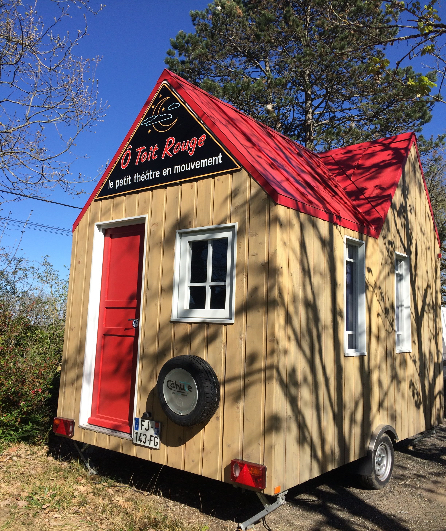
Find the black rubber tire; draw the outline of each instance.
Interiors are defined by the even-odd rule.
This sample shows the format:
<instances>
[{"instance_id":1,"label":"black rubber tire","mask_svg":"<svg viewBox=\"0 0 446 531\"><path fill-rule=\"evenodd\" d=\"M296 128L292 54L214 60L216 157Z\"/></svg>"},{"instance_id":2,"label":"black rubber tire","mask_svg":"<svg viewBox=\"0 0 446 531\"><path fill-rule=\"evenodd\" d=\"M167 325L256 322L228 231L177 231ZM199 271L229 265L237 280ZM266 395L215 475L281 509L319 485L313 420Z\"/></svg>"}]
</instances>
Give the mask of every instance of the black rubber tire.
<instances>
[{"instance_id":1,"label":"black rubber tire","mask_svg":"<svg viewBox=\"0 0 446 531\"><path fill-rule=\"evenodd\" d=\"M217 376L209 363L201 358L191 355L182 355L171 359L166 362L160 371L157 382L157 388L159 400L162 408L167 417L176 424L182 426L192 426L207 422L215 413L219 405L220 399L220 388ZM167 402L164 390L166 377L175 369L181 369L189 374L193 378L198 394L197 401L192 411L185 414L179 414L172 409Z\"/></svg>"},{"instance_id":2,"label":"black rubber tire","mask_svg":"<svg viewBox=\"0 0 446 531\"><path fill-rule=\"evenodd\" d=\"M363 487L369 489L378 490L383 488L390 480L392 475L394 463L394 451L392 442L389 436L385 433L383 433L376 442L374 451L372 453L372 473L369 475L360 475L360 481Z\"/></svg>"}]
</instances>

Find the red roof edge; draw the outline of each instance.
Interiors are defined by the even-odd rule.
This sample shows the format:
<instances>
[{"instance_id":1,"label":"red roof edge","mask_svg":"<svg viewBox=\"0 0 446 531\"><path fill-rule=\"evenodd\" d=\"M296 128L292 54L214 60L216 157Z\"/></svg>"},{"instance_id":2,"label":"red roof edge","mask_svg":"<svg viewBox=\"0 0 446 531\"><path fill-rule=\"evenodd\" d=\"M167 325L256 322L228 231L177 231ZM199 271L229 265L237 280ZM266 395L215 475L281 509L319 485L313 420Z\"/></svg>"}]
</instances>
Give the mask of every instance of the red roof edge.
<instances>
[{"instance_id":1,"label":"red roof edge","mask_svg":"<svg viewBox=\"0 0 446 531\"><path fill-rule=\"evenodd\" d=\"M190 85L187 81L166 69L161 74L157 82L120 146L73 225L74 232L88 209L134 133L152 100L155 96L163 82L167 81L204 124L223 144L254 179L277 204L294 209L307 214L373 237L378 238L387 215L397 186L401 176L394 184L393 189L389 190L390 198L385 214L378 224L372 225L353 202L351 206L358 212L358 219L346 219L329 210L306 203L305 198L301 199L283 193L273 187L266 177L262 175L255 165L233 140L224 135L212 117L197 105L195 101L183 84ZM404 135L409 141L401 169L406 165L411 148L415 145L424 186L438 242L441 248L441 243L438 232L419 154L415 133L408 133ZM274 136L278 136L288 143L293 143L293 147L308 153L311 158L316 157L317 161L323 166L318 155L295 143L275 130L262 126ZM207 93L198 87L193 86L194 91L202 92L207 98L218 101L219 105L223 105L238 113L239 111L229 104ZM244 115L245 120L252 120L257 124L255 120Z\"/></svg>"},{"instance_id":2,"label":"red roof edge","mask_svg":"<svg viewBox=\"0 0 446 531\"><path fill-rule=\"evenodd\" d=\"M276 203L286 207L291 208L300 212L317 218L352 230L359 233L377 238L379 237L379 233L376 228L369 225L361 224L334 214L330 212L322 210L288 197L281 195L277 195L277 199L273 198Z\"/></svg>"},{"instance_id":3,"label":"red roof edge","mask_svg":"<svg viewBox=\"0 0 446 531\"><path fill-rule=\"evenodd\" d=\"M76 219L73 225L72 232L75 230L97 194L108 175L108 172L112 170L117 160L120 156L128 141L138 126L140 121L152 99L156 94L161 84L166 78L166 72L170 72L165 69L160 76L156 84L130 129L110 163L106 169L82 210Z\"/></svg>"},{"instance_id":4,"label":"red roof edge","mask_svg":"<svg viewBox=\"0 0 446 531\"><path fill-rule=\"evenodd\" d=\"M401 165L401 175L397 181L396 180L389 194L390 198L385 213L381 218L379 223L376 227L378 238L384 225L386 219L394 197L396 190L401 179L402 173L405 166L411 150L413 144L417 145L415 132L413 132L400 135L396 135L392 137L387 137L388 140L395 139L402 136L406 135L409 137L409 141L403 161ZM427 190L423 173L422 174L421 163L418 155L418 159L418 160L422 175L424 185L427 192ZM367 151L366 149L360 158L362 158ZM365 198L369 204L373 206L367 198ZM380 140L384 140L379 138L378 143ZM418 148L416 153L418 154ZM429 197L428 193L427 195L428 199ZM371 144L373 141L368 143ZM438 231L437 236L438 238ZM430 199L429 202L430 205Z\"/></svg>"},{"instance_id":5,"label":"red roof edge","mask_svg":"<svg viewBox=\"0 0 446 531\"><path fill-rule=\"evenodd\" d=\"M356 231L376 237L380 236L376 232L375 227L370 226L359 210L357 212L364 222L360 224L352 220L338 217L331 212L325 211L304 203L286 195L282 194L272 187L268 181L236 145L226 136L219 134L220 130L216 123L212 119L212 117L194 105L194 101L186 91L181 91L181 97L189 106L193 108L197 115L208 128L225 146L238 161L248 172L253 179L263 188L276 204L289 207L319 218L328 221L342 225ZM315 158L319 164L323 165L316 154L304 147L296 143L281 133L262 124L262 127L270 132L273 136L280 137L286 142L292 144L293 148L307 153ZM165 70L166 79L177 92L181 90L182 84L186 84L190 85L190 83L170 71ZM220 105L226 106L238 113L241 112L231 105L206 92L202 88L194 86L194 91L202 92L209 99L217 100ZM249 116L244 115L245 119L256 124L259 122ZM350 205L356 209L355 205Z\"/></svg>"},{"instance_id":6,"label":"red roof edge","mask_svg":"<svg viewBox=\"0 0 446 531\"><path fill-rule=\"evenodd\" d=\"M412 135L402 167L406 165L412 146L415 145L417 155L417 159L420 170L425 191L428 202L433 224L437 239L440 248L441 250L441 241L439 236L438 229L436 224L433 210L423 170L417 142L416 134L413 132L410 134ZM383 219L383 224L386 217L390 208L390 203L388 208ZM392 193L392 200L394 195L398 183L397 182L395 188Z\"/></svg>"},{"instance_id":7,"label":"red roof edge","mask_svg":"<svg viewBox=\"0 0 446 531\"><path fill-rule=\"evenodd\" d=\"M441 241L439 235L429 194L421 162L417 141L416 134L412 131L410 141L402 167L404 168L406 164L411 150L413 145L415 145L417 155L417 159L420 170L425 191L428 202L433 224L437 239L440 248L441 250ZM382 226L379 228L378 235L381 231L381 229L388 214L388 210L390 209L391 203L389 203L386 213L382 220ZM398 183L396 183L391 195L392 195L392 201L394 196Z\"/></svg>"}]
</instances>

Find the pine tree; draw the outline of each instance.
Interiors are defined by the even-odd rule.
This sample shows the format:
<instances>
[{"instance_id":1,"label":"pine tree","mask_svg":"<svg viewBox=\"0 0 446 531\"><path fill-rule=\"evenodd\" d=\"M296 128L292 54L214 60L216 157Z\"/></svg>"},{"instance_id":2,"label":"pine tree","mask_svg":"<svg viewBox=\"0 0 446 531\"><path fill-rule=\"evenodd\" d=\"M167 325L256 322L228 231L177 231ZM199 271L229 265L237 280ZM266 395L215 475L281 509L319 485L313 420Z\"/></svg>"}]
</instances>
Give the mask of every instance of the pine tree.
<instances>
[{"instance_id":1,"label":"pine tree","mask_svg":"<svg viewBox=\"0 0 446 531\"><path fill-rule=\"evenodd\" d=\"M391 69L382 49L375 43L388 42L397 37L398 29L391 25L391 17L381 9L381 3L370 0L341 0L327 4L326 0L216 0L204 10L191 12L195 33L181 32L173 39L165 61L171 70L217 96L234 104L237 108L312 149L329 149L408 131L418 131L430 120L433 103L427 96L435 81L435 74L421 76L410 67ZM327 14L329 5L343 16L342 23L335 23Z\"/></svg>"}]
</instances>

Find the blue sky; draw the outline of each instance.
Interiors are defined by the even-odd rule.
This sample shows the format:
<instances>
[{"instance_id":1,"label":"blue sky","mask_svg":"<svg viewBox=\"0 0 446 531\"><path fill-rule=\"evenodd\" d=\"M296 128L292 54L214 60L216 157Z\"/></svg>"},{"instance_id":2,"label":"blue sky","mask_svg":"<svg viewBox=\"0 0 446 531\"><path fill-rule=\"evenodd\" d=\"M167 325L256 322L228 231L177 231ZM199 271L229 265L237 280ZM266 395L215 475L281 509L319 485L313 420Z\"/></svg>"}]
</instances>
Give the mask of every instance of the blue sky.
<instances>
[{"instance_id":1,"label":"blue sky","mask_svg":"<svg viewBox=\"0 0 446 531\"><path fill-rule=\"evenodd\" d=\"M85 57L102 56L97 72L100 98L109 105L104 121L98 124L94 131L83 136L77 144L77 154L88 158L77 162L74 169L92 178L97 176L98 169L105 166L112 158L146 100L165 66L164 62L170 39L181 30L188 32L193 30L189 14L192 9L204 10L210 0L111 0L97 16L88 15L88 35L77 48L76 53ZM20 225L10 225L1 233L4 225L0 220L1 247L19 248L17 254L33 260L40 260L47 254L51 263L64 274L68 273L71 249L71 237L27 229L22 236ZM32 200L25 200L17 203L5 203L0 206L0 216L20 220L30 219L34 223L70 229L77 216L77 210ZM84 185L86 194L79 196L71 196L60 191L54 192L48 199L82 207L95 186L95 181ZM424 130L425 137L446 132L444 117L446 107L435 109L434 119ZM69 30L75 30L83 26L78 12L74 11L75 15L68 23ZM42 0L38 3L43 7L48 4L48 0ZM442 8L442 19L446 19L446 9Z\"/></svg>"}]
</instances>

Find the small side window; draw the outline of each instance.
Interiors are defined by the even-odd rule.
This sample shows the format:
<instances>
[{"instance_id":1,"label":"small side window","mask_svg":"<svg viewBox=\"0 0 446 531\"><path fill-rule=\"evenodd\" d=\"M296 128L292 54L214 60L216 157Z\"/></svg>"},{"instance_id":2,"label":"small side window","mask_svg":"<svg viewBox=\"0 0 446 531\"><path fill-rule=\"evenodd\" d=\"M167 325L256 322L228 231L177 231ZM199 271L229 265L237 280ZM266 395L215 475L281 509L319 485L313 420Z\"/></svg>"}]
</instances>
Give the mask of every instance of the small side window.
<instances>
[{"instance_id":1,"label":"small side window","mask_svg":"<svg viewBox=\"0 0 446 531\"><path fill-rule=\"evenodd\" d=\"M235 301L235 278L236 224L206 227L196 229L178 230L176 238L174 282L173 291L172 320L177 321L200 322L213 322L230 323L234 321Z\"/></svg>"},{"instance_id":2,"label":"small side window","mask_svg":"<svg viewBox=\"0 0 446 531\"><path fill-rule=\"evenodd\" d=\"M410 264L407 255L396 254L395 259L395 320L396 342L396 348L397 352L411 352L411 325L410 302Z\"/></svg>"},{"instance_id":3,"label":"small side window","mask_svg":"<svg viewBox=\"0 0 446 531\"><path fill-rule=\"evenodd\" d=\"M365 279L365 245L362 241L350 238L345 238L345 269L344 312L344 351L346 356L366 355L366 344Z\"/></svg>"}]
</instances>

